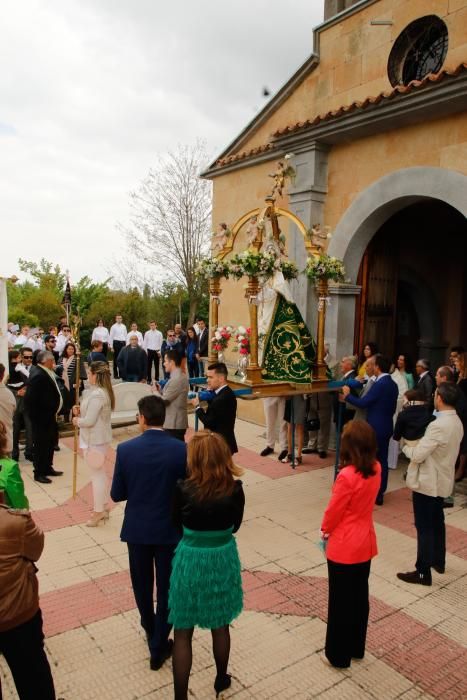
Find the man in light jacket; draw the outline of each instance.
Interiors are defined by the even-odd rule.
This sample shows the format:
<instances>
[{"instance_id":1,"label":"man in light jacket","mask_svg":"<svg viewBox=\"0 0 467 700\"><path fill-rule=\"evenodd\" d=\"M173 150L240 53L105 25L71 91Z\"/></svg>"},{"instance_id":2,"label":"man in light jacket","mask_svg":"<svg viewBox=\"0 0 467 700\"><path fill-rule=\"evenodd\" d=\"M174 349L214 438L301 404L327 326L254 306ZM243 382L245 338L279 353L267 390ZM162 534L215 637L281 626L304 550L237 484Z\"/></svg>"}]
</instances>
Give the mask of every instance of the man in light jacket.
<instances>
[{"instance_id":1,"label":"man in light jacket","mask_svg":"<svg viewBox=\"0 0 467 700\"><path fill-rule=\"evenodd\" d=\"M403 445L403 452L411 461L408 468L406 484L413 492L413 506L417 536L417 557L415 571L397 574L398 578L405 582L432 586L431 568L441 574L445 572L446 543L443 504L443 499L451 494L454 481L454 468L463 436L462 422L457 416L455 408L458 397L458 390L455 385L446 382L439 385L435 394L436 419L428 425L424 437L415 445Z\"/></svg>"},{"instance_id":2,"label":"man in light jacket","mask_svg":"<svg viewBox=\"0 0 467 700\"><path fill-rule=\"evenodd\" d=\"M181 370L182 358L177 350L172 349L167 351L164 357L164 371L170 375L170 377L162 389L157 385L158 392L164 402L166 411L164 425L164 430L179 440L184 441L185 434L188 424L187 403L189 388L189 383L187 375Z\"/></svg>"}]
</instances>

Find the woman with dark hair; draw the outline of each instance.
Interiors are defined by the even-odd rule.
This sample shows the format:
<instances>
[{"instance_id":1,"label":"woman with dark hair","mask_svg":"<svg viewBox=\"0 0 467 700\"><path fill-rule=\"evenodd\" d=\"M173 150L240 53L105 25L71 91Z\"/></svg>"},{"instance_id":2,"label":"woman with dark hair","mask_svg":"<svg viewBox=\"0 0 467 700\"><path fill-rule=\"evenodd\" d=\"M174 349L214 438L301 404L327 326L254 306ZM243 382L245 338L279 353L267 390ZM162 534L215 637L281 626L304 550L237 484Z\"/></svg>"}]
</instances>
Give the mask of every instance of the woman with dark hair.
<instances>
[{"instance_id":1,"label":"woman with dark hair","mask_svg":"<svg viewBox=\"0 0 467 700\"><path fill-rule=\"evenodd\" d=\"M378 348L376 343L371 342L367 342L364 346L362 352L359 357L358 364L358 377L361 378L365 377L365 366L366 360L370 357L372 357L378 353Z\"/></svg>"},{"instance_id":2,"label":"woman with dark hair","mask_svg":"<svg viewBox=\"0 0 467 700\"><path fill-rule=\"evenodd\" d=\"M62 412L67 421L69 418L69 414L74 403L76 387L76 348L75 344L71 342L67 342L64 347L61 355L55 370L58 377L63 381L64 389L62 396L64 398ZM81 394L84 388L83 380L87 378L86 370L82 362L80 368L80 378L79 393Z\"/></svg>"},{"instance_id":3,"label":"woman with dark hair","mask_svg":"<svg viewBox=\"0 0 467 700\"><path fill-rule=\"evenodd\" d=\"M332 496L323 517L321 528L321 536L325 546L328 568L328 583L329 589L327 630L325 648L325 655L331 665L340 668L349 668L352 659L364 658L369 609L369 592L368 583L371 560L378 552L372 514L381 481L381 466L376 460L376 436L374 430L365 421L353 420L346 424L343 431L340 452L341 468L332 490Z\"/></svg>"},{"instance_id":4,"label":"woman with dark hair","mask_svg":"<svg viewBox=\"0 0 467 700\"><path fill-rule=\"evenodd\" d=\"M199 376L199 368L197 356L198 352L198 338L194 326L187 328L187 334L185 340L185 350L187 361L188 373L190 378L194 378Z\"/></svg>"},{"instance_id":5,"label":"woman with dark hair","mask_svg":"<svg viewBox=\"0 0 467 700\"><path fill-rule=\"evenodd\" d=\"M245 499L241 480L234 479L243 472L234 465L228 445L219 434L204 430L194 434L188 445L187 470L188 478L177 483L174 505L174 523L183 529L183 537L177 547L173 562L169 596L169 621L174 628L173 664L175 700L186 700L188 696L188 685L192 662L192 634L195 626L211 630L217 675L214 684L216 696L231 685L231 677L227 672L230 650L230 624L243 610L243 598L240 565L234 533L239 529L243 516Z\"/></svg>"}]
</instances>

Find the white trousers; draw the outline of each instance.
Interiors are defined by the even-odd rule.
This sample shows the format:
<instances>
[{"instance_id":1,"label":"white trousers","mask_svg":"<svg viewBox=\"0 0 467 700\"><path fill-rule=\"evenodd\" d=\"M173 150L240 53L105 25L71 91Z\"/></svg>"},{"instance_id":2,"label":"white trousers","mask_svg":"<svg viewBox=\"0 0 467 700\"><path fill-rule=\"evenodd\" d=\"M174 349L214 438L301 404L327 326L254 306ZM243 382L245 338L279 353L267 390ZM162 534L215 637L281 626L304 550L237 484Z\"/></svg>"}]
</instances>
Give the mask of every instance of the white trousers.
<instances>
[{"instance_id":1,"label":"white trousers","mask_svg":"<svg viewBox=\"0 0 467 700\"><path fill-rule=\"evenodd\" d=\"M288 450L288 440L287 436L288 424L284 419L285 405L285 397L270 397L263 400L264 410L266 422L266 436L267 446L274 449L278 433L280 450Z\"/></svg>"},{"instance_id":2,"label":"white trousers","mask_svg":"<svg viewBox=\"0 0 467 700\"><path fill-rule=\"evenodd\" d=\"M103 512L105 506L108 502L109 498L109 480L105 471L105 457L108 449L108 445L97 445L86 448L84 452L85 459L90 469L92 488L93 494L94 512Z\"/></svg>"}]
</instances>

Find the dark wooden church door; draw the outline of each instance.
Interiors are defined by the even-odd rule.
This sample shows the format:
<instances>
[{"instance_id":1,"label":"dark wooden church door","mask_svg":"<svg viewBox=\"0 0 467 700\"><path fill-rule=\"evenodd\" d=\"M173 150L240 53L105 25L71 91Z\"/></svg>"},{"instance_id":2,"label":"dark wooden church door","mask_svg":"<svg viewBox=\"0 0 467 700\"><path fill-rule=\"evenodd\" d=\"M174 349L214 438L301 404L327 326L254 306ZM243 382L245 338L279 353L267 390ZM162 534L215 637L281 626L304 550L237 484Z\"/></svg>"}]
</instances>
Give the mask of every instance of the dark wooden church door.
<instances>
[{"instance_id":1,"label":"dark wooden church door","mask_svg":"<svg viewBox=\"0 0 467 700\"><path fill-rule=\"evenodd\" d=\"M380 352L391 358L394 352L395 330L395 324L398 278L397 272L398 266L398 244L394 242L394 238L385 234L384 228L374 237L367 248L360 267L357 283L363 288L357 303L355 325L355 352L360 353L367 342L375 342Z\"/></svg>"}]
</instances>

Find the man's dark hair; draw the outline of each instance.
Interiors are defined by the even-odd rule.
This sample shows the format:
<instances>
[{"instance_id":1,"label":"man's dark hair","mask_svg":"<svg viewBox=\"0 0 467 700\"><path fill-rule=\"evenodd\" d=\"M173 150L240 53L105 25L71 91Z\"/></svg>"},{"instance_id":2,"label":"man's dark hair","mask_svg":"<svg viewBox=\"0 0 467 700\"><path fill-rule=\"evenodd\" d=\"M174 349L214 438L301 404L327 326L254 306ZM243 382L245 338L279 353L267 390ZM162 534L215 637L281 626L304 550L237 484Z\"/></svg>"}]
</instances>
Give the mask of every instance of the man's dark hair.
<instances>
[{"instance_id":1,"label":"man's dark hair","mask_svg":"<svg viewBox=\"0 0 467 700\"><path fill-rule=\"evenodd\" d=\"M411 389L406 391L404 395L408 401L414 401L425 402L425 396L422 390L418 389Z\"/></svg>"},{"instance_id":2,"label":"man's dark hair","mask_svg":"<svg viewBox=\"0 0 467 700\"><path fill-rule=\"evenodd\" d=\"M165 356L169 361L173 361L175 363L176 367L181 367L182 362L182 358L180 354L180 353L175 350L171 349L171 350L166 351Z\"/></svg>"},{"instance_id":3,"label":"man's dark hair","mask_svg":"<svg viewBox=\"0 0 467 700\"><path fill-rule=\"evenodd\" d=\"M228 375L228 372L226 364L222 362L217 362L210 364L207 369L213 371L217 374L224 375L226 379Z\"/></svg>"},{"instance_id":4,"label":"man's dark hair","mask_svg":"<svg viewBox=\"0 0 467 700\"><path fill-rule=\"evenodd\" d=\"M0 364L0 381L2 381L5 374L5 367L1 362Z\"/></svg>"},{"instance_id":5,"label":"man's dark hair","mask_svg":"<svg viewBox=\"0 0 467 700\"><path fill-rule=\"evenodd\" d=\"M33 351L30 347L24 347L24 346L20 349L20 353L21 357L23 357L25 353L29 352L31 355L32 357Z\"/></svg>"},{"instance_id":6,"label":"man's dark hair","mask_svg":"<svg viewBox=\"0 0 467 700\"><path fill-rule=\"evenodd\" d=\"M454 373L451 367L450 367L446 365L438 368L437 373L441 377L445 379L446 381L450 382L454 382Z\"/></svg>"},{"instance_id":7,"label":"man's dark hair","mask_svg":"<svg viewBox=\"0 0 467 700\"><path fill-rule=\"evenodd\" d=\"M143 416L147 425L161 428L165 420L165 403L161 397L151 395L143 397L139 400L137 405L139 414Z\"/></svg>"},{"instance_id":8,"label":"man's dark hair","mask_svg":"<svg viewBox=\"0 0 467 700\"><path fill-rule=\"evenodd\" d=\"M455 384L448 382L444 382L437 387L436 391L445 405L450 406L454 408L459 400L459 390Z\"/></svg>"},{"instance_id":9,"label":"man's dark hair","mask_svg":"<svg viewBox=\"0 0 467 700\"><path fill-rule=\"evenodd\" d=\"M389 373L391 365L391 363L390 359L386 357L381 354L376 354L375 357L375 366L376 366L380 369L382 373Z\"/></svg>"},{"instance_id":10,"label":"man's dark hair","mask_svg":"<svg viewBox=\"0 0 467 700\"><path fill-rule=\"evenodd\" d=\"M464 347L459 345L460 346L452 346L450 352L455 352L459 354L466 352Z\"/></svg>"},{"instance_id":11,"label":"man's dark hair","mask_svg":"<svg viewBox=\"0 0 467 700\"><path fill-rule=\"evenodd\" d=\"M205 322L203 318L202 317L198 317L196 320L196 323L199 323L200 321L204 323Z\"/></svg>"}]
</instances>

